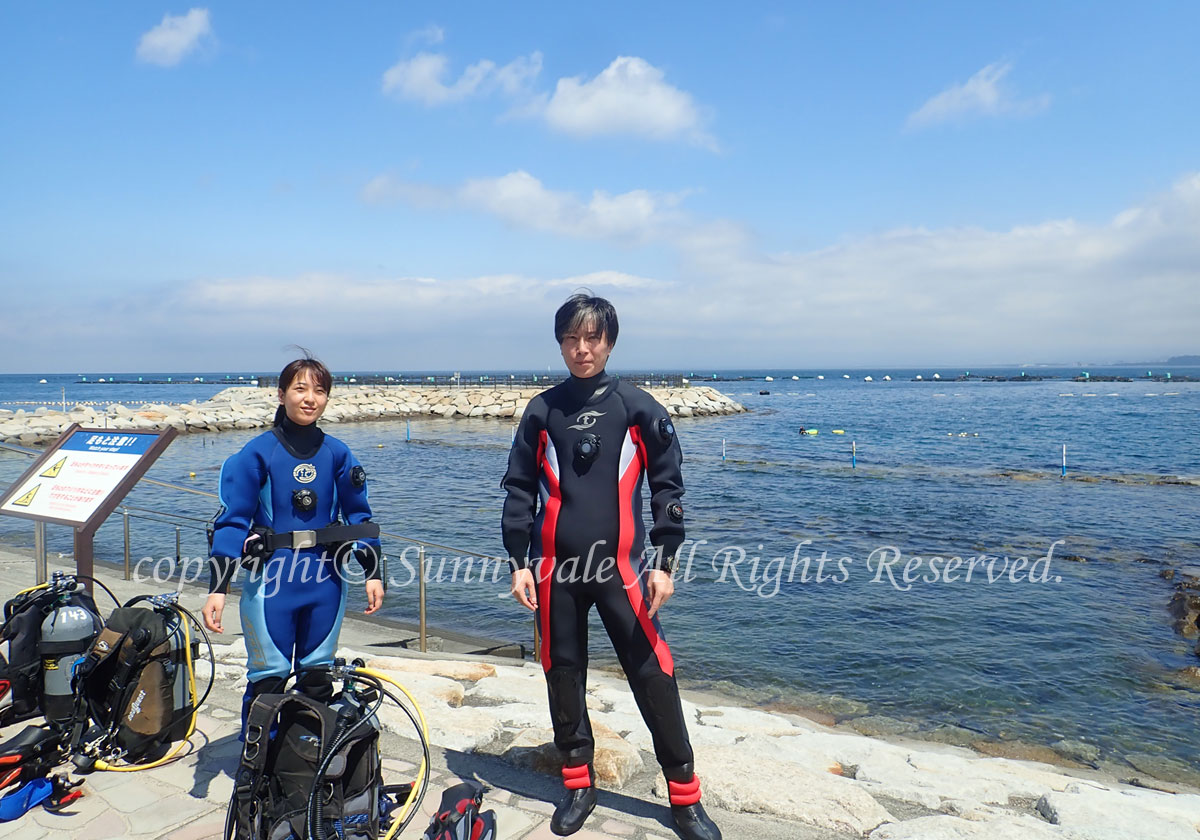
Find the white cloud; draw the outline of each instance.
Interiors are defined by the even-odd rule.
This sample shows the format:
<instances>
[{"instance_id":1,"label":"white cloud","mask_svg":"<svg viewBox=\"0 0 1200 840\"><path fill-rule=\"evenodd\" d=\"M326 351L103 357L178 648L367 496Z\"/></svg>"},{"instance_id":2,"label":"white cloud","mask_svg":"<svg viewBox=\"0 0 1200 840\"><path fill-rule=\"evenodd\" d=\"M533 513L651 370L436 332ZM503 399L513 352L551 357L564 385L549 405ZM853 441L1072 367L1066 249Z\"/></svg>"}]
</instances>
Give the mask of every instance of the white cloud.
<instances>
[{"instance_id":1,"label":"white cloud","mask_svg":"<svg viewBox=\"0 0 1200 840\"><path fill-rule=\"evenodd\" d=\"M689 219L678 207L651 195L653 242L669 248L678 260L671 269L640 270L641 252L573 249L560 269L527 270L546 261L510 254L485 277L375 277L349 273L209 278L123 296L119 302L83 296L61 300L61 318L78 326L68 334L27 329L44 318L43 305L31 295L0 311L0 357L41 358L49 368L74 369L85 357L115 369L135 370L144 360L146 341L168 335L160 365L174 369L272 367L282 346L294 343L312 347L337 366L414 370L559 366L549 327L554 308L577 286L590 287L617 303L622 322L620 366L684 369L768 366L979 364L991 362L1149 359L1194 351L1200 315L1200 173L1099 223L1065 219L1038 220L1004 230L907 228L844 240L825 248L793 253L766 252L738 223ZM475 184L480 207L569 237L614 231L597 202L547 188L525 172ZM464 189L439 193L452 206L465 206ZM620 227L615 242L629 244Z\"/></svg>"},{"instance_id":2,"label":"white cloud","mask_svg":"<svg viewBox=\"0 0 1200 840\"><path fill-rule=\"evenodd\" d=\"M499 92L516 103L504 116L543 120L551 129L578 137L605 135L631 135L658 141L684 141L716 152L718 145L706 128L707 117L690 94L668 83L663 71L640 57L620 56L594 78L572 77L558 79L553 93L535 93L535 85L544 65L540 51L517 58L500 67L487 58L469 65L453 80L446 54L422 51L413 57L401 60L385 71L382 80L382 92L398 99L437 107ZM439 28L433 27L409 37L440 42L444 34Z\"/></svg>"},{"instance_id":3,"label":"white cloud","mask_svg":"<svg viewBox=\"0 0 1200 840\"><path fill-rule=\"evenodd\" d=\"M498 90L509 96L516 96L526 89L541 72L542 56L537 52L525 57L520 57L501 67L489 60L482 60L466 67L455 81L447 83L448 59L442 54L422 52L410 59L399 61L384 73L382 83L383 92L400 99L433 106L457 102L476 96L486 95Z\"/></svg>"},{"instance_id":4,"label":"white cloud","mask_svg":"<svg viewBox=\"0 0 1200 840\"><path fill-rule=\"evenodd\" d=\"M574 238L618 240L624 242L645 242L660 238L681 219L678 209L684 195L638 190L615 194L597 190L586 200L570 192L551 190L530 173L520 170L495 178L472 179L455 188L443 188L407 182L387 175L378 176L366 184L361 193L363 200L373 204L400 201L422 208L443 208L460 207L484 212L515 228L547 232Z\"/></svg>"},{"instance_id":5,"label":"white cloud","mask_svg":"<svg viewBox=\"0 0 1200 840\"><path fill-rule=\"evenodd\" d=\"M164 15L161 23L142 35L139 41L136 54L140 61L165 67L175 66L196 49L204 38L212 35L208 9L192 8L183 16Z\"/></svg>"},{"instance_id":6,"label":"white cloud","mask_svg":"<svg viewBox=\"0 0 1200 840\"><path fill-rule=\"evenodd\" d=\"M586 288L597 290L603 290L607 288L622 289L646 289L673 285L668 282L612 270L603 270L575 276L552 280L548 281L547 285L553 287Z\"/></svg>"},{"instance_id":7,"label":"white cloud","mask_svg":"<svg viewBox=\"0 0 1200 840\"><path fill-rule=\"evenodd\" d=\"M774 357L798 339L807 355L861 361L1026 361L1081 358L1115 359L1185 351L1195 346L1196 325L1200 322L1200 174L1182 179L1173 189L1096 226L1065 218L995 232L977 228L907 229L847 240L829 248L797 254L756 253L750 240L731 237L715 248L696 235L680 243L691 298L705 301L684 326L684 330L740 330L752 323L760 333L760 353Z\"/></svg>"},{"instance_id":8,"label":"white cloud","mask_svg":"<svg viewBox=\"0 0 1200 840\"><path fill-rule=\"evenodd\" d=\"M916 129L947 122L960 120L974 115L991 116L1013 115L1022 116L1040 112L1049 106L1051 98L1048 93L1022 100L1004 85L1004 79L1012 69L1012 62L997 62L984 67L964 83L953 85L932 97L907 118L906 128Z\"/></svg>"},{"instance_id":9,"label":"white cloud","mask_svg":"<svg viewBox=\"0 0 1200 840\"><path fill-rule=\"evenodd\" d=\"M542 114L548 125L557 130L577 136L590 136L608 134L630 134L657 140L683 140L714 150L716 143L705 130L702 114L691 95L667 83L664 72L639 57L617 57L604 71L586 82L579 77L562 78L558 81L553 95L546 101Z\"/></svg>"},{"instance_id":10,"label":"white cloud","mask_svg":"<svg viewBox=\"0 0 1200 840\"><path fill-rule=\"evenodd\" d=\"M442 43L445 39L445 33L443 28L436 24L432 23L422 29L411 32L406 41L411 44L416 43L422 43L428 45L434 45Z\"/></svg>"}]
</instances>

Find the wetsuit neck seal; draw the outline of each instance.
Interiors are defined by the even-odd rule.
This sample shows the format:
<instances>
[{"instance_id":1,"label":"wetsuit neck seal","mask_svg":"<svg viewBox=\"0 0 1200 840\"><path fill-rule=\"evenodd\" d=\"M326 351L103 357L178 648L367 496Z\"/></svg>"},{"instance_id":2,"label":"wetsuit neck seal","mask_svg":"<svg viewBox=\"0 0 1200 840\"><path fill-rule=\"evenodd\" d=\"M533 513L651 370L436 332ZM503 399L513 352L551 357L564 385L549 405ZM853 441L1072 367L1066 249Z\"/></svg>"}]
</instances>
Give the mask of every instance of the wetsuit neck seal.
<instances>
[{"instance_id":1,"label":"wetsuit neck seal","mask_svg":"<svg viewBox=\"0 0 1200 840\"><path fill-rule=\"evenodd\" d=\"M582 400L589 400L608 392L615 384L616 378L611 376L604 370L594 376L586 378L582 378L571 375L566 381L566 385L571 394Z\"/></svg>"},{"instance_id":2,"label":"wetsuit neck seal","mask_svg":"<svg viewBox=\"0 0 1200 840\"><path fill-rule=\"evenodd\" d=\"M325 434L315 423L305 425L297 424L288 417L282 404L276 412L273 432L284 446L295 458L311 458L318 452L324 440Z\"/></svg>"}]
</instances>

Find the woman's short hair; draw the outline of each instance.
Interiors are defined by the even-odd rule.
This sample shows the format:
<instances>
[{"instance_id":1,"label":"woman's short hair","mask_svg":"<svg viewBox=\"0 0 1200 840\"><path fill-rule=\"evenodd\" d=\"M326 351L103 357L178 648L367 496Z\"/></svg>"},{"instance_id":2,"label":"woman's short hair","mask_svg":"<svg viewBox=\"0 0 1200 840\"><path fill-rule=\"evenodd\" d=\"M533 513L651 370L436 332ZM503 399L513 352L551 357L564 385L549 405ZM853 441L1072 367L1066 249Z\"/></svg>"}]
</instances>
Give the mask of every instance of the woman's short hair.
<instances>
[{"instance_id":1,"label":"woman's short hair","mask_svg":"<svg viewBox=\"0 0 1200 840\"><path fill-rule=\"evenodd\" d=\"M327 393L331 391L333 379L331 373L325 365L305 350L304 356L289 363L284 367L279 376L279 391L286 391L301 371L308 371L311 379Z\"/></svg>"},{"instance_id":2,"label":"woman's short hair","mask_svg":"<svg viewBox=\"0 0 1200 840\"><path fill-rule=\"evenodd\" d=\"M577 293L569 298L556 312L554 328L556 342L561 344L565 335L583 328L592 327L603 333L609 346L615 345L619 329L617 314L612 304L606 299L586 293Z\"/></svg>"}]
</instances>

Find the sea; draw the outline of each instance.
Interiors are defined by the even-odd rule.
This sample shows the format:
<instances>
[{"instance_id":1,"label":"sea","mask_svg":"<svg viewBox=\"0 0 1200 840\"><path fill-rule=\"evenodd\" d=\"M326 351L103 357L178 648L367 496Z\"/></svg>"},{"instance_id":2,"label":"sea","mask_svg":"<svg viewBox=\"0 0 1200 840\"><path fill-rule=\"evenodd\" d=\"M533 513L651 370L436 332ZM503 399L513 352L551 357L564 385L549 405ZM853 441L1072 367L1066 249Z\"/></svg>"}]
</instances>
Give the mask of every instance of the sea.
<instances>
[{"instance_id":1,"label":"sea","mask_svg":"<svg viewBox=\"0 0 1200 840\"><path fill-rule=\"evenodd\" d=\"M1200 564L1200 382L1148 380L1146 368L1088 368L1088 382L1073 368L979 368L972 375L1026 377L1026 381L956 381L963 369L758 370L680 372L737 399L748 413L677 421L684 460L688 537L675 596L661 614L681 682L773 708L817 708L841 720L870 719L919 736L948 730L985 741L1039 745L1121 766L1200 769L1200 683L1185 670L1200 665L1195 642L1172 629L1170 571ZM325 425L354 450L369 472L372 506L385 532L446 546L429 550L428 613L434 626L532 646L533 620L507 594L507 574L469 554L500 555L501 484L514 427L510 420L420 419ZM220 463L259 431L180 435L147 475L187 490L141 483L130 495L133 562L144 572L174 557L177 524L182 557L205 557L204 523L216 510L215 493ZM202 401L228 385L252 381L262 371L118 374L168 384L99 384L113 374L0 376L0 409L33 408L32 404ZM416 618L415 550L401 539L385 538L391 585L383 614L407 622ZM97 532L96 555L101 575L120 575L124 532L116 514ZM34 529L27 520L0 517L0 545L31 547ZM0 450L0 485L15 481L31 459ZM600 623L593 617L590 653L599 664L615 663ZM51 525L47 539L51 553L71 554L71 533ZM1200 377L1200 368L1169 368L1174 377Z\"/></svg>"}]
</instances>

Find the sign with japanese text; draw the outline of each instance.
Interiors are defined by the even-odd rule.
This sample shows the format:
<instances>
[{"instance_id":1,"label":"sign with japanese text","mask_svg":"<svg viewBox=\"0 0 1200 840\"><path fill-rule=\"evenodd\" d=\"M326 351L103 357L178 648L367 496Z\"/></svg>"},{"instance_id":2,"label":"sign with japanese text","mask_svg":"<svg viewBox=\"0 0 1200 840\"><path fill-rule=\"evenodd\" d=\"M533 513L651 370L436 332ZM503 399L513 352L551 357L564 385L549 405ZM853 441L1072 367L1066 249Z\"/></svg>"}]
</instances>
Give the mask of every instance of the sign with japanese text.
<instances>
[{"instance_id":1,"label":"sign with japanese text","mask_svg":"<svg viewBox=\"0 0 1200 840\"><path fill-rule=\"evenodd\" d=\"M96 518L103 519L150 466L174 435L158 431L119 431L76 428L67 431L0 499L0 513L83 527Z\"/></svg>"}]
</instances>

